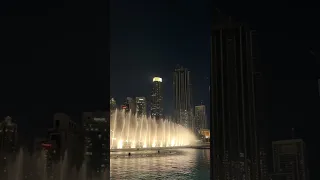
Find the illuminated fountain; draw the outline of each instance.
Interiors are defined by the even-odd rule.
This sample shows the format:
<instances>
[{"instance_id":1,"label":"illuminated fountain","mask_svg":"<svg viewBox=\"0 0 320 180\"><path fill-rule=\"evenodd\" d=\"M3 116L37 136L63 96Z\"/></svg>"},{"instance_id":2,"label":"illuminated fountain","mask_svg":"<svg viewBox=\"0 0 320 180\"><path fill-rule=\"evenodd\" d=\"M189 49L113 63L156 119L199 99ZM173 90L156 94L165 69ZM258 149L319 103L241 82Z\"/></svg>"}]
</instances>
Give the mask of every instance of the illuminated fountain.
<instances>
[{"instance_id":1,"label":"illuminated fountain","mask_svg":"<svg viewBox=\"0 0 320 180\"><path fill-rule=\"evenodd\" d=\"M188 129L180 125L165 119L156 120L152 118L145 116L139 117L131 113L126 113L124 110L120 111L116 110L111 116L110 127L110 148L113 149L145 148L168 147L186 146L190 145L195 139L194 134Z\"/></svg>"}]
</instances>

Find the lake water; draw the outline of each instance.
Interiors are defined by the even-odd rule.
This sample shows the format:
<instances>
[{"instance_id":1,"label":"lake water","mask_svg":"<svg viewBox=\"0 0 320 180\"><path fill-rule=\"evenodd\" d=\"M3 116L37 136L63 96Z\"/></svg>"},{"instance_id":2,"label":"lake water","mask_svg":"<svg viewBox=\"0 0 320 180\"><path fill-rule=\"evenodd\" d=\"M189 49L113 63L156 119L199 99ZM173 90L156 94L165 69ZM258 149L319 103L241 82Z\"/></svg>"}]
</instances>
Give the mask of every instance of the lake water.
<instances>
[{"instance_id":1,"label":"lake water","mask_svg":"<svg viewBox=\"0 0 320 180\"><path fill-rule=\"evenodd\" d=\"M159 179L164 180L210 180L210 149L193 149L187 148L183 149L165 150L168 152L167 154L162 152L159 155L156 151L154 152L147 152L143 156L143 151L139 152L131 152L130 158L127 153L120 155L113 155L115 158L110 158L110 175L112 180L155 180Z\"/></svg>"}]
</instances>

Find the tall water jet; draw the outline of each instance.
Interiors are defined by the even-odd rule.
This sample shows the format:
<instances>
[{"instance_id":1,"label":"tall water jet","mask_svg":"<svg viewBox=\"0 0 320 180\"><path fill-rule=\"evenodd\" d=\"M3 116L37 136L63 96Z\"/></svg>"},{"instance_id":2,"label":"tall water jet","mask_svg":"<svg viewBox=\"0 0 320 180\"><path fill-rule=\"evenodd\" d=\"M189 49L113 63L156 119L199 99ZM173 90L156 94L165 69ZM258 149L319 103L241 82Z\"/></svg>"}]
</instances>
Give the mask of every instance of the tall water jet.
<instances>
[{"instance_id":1,"label":"tall water jet","mask_svg":"<svg viewBox=\"0 0 320 180\"><path fill-rule=\"evenodd\" d=\"M77 179L82 180L87 180L87 165L86 161L83 161L82 165L79 171L79 178Z\"/></svg>"},{"instance_id":2,"label":"tall water jet","mask_svg":"<svg viewBox=\"0 0 320 180\"><path fill-rule=\"evenodd\" d=\"M193 132L186 128L178 124L172 122L166 119L155 120L155 119L145 116L139 116L132 114L123 110L121 111L115 110L115 112L111 115L110 130L112 138L110 142L110 148L115 149L140 148L165 147L187 146L193 143L195 139Z\"/></svg>"},{"instance_id":3,"label":"tall water jet","mask_svg":"<svg viewBox=\"0 0 320 180\"><path fill-rule=\"evenodd\" d=\"M15 164L15 172L9 172L11 173L15 173L15 180L22 180L23 176L23 151L24 150L20 149L18 155L17 154L16 160L14 164Z\"/></svg>"},{"instance_id":4,"label":"tall water jet","mask_svg":"<svg viewBox=\"0 0 320 180\"><path fill-rule=\"evenodd\" d=\"M61 164L60 167L60 179L58 180L65 180L66 176L66 171L68 167L68 155L67 151L65 151L64 156L65 157L61 157L60 164Z\"/></svg>"}]
</instances>

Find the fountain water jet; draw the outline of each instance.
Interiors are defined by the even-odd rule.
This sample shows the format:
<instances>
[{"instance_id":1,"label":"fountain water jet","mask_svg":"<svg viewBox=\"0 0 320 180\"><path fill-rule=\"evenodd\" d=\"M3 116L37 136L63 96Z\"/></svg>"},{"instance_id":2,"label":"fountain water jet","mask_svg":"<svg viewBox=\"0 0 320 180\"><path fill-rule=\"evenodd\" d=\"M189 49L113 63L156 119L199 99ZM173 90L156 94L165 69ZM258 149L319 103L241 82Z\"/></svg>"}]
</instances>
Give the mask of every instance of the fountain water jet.
<instances>
[{"instance_id":1,"label":"fountain water jet","mask_svg":"<svg viewBox=\"0 0 320 180\"><path fill-rule=\"evenodd\" d=\"M166 119L155 120L155 119L145 116L140 116L134 115L130 112L116 110L111 116L111 120L110 124L112 129L110 129L111 133L110 146L111 149L118 149L141 148L164 147L189 146L195 139L194 134L188 129L178 124L172 122Z\"/></svg>"}]
</instances>

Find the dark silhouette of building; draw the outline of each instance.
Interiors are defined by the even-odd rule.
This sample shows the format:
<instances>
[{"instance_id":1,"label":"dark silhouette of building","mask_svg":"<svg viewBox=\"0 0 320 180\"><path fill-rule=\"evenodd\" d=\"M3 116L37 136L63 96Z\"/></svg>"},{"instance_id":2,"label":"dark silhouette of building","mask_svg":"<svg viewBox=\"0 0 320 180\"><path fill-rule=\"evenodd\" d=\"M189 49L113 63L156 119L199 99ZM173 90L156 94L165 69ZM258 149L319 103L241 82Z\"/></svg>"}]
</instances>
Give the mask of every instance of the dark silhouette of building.
<instances>
[{"instance_id":1,"label":"dark silhouette of building","mask_svg":"<svg viewBox=\"0 0 320 180\"><path fill-rule=\"evenodd\" d=\"M0 177L4 179L8 177L7 171L8 165L14 156L13 156L18 149L18 143L17 145L18 135L17 124L13 122L11 117L7 116L8 117L5 117L4 121L0 122Z\"/></svg>"},{"instance_id":2,"label":"dark silhouette of building","mask_svg":"<svg viewBox=\"0 0 320 180\"><path fill-rule=\"evenodd\" d=\"M110 131L109 112L103 112L97 111L99 112L87 112L83 113L82 118L83 125L84 131L85 147L85 160L87 164L88 170L88 176L99 176L103 173L109 170L110 138Z\"/></svg>"},{"instance_id":3,"label":"dark silhouette of building","mask_svg":"<svg viewBox=\"0 0 320 180\"><path fill-rule=\"evenodd\" d=\"M125 108L125 112L128 113L130 112L134 114L136 113L136 103L134 99L130 97L127 97L124 103Z\"/></svg>"},{"instance_id":4,"label":"dark silhouette of building","mask_svg":"<svg viewBox=\"0 0 320 180\"><path fill-rule=\"evenodd\" d=\"M182 125L186 127L194 130L193 106L192 103L192 86L190 78L190 72L188 69L178 65L173 73L173 77L174 105L174 116L175 122Z\"/></svg>"},{"instance_id":5,"label":"dark silhouette of building","mask_svg":"<svg viewBox=\"0 0 320 180\"><path fill-rule=\"evenodd\" d=\"M162 78L158 77L154 77L153 80L153 84L151 96L151 117L157 119L155 120L160 120L158 119L163 118L163 107L162 100L163 102L162 89Z\"/></svg>"},{"instance_id":6,"label":"dark silhouette of building","mask_svg":"<svg viewBox=\"0 0 320 180\"><path fill-rule=\"evenodd\" d=\"M211 115L212 121L210 129L213 131L211 141L214 147L211 153L213 166L212 178L216 180L238 179L249 180L263 180L268 178L267 162L265 162L267 153L265 148L267 144L264 133L264 104L263 99L264 95L261 69L261 65L258 57L256 33L245 25L232 20L230 18L220 16L212 30L212 53L211 76Z\"/></svg>"},{"instance_id":7,"label":"dark silhouette of building","mask_svg":"<svg viewBox=\"0 0 320 180\"><path fill-rule=\"evenodd\" d=\"M71 119L67 114L61 113L55 113L53 119L53 127L48 130L48 134L47 141L41 144L42 148L46 149L47 163L48 171L48 176L57 176L53 173L57 170L54 169L56 164L59 164L63 159L67 158L68 166L70 169L75 167L79 168L82 162L83 158L83 142L81 136L80 127L73 121Z\"/></svg>"},{"instance_id":8,"label":"dark silhouette of building","mask_svg":"<svg viewBox=\"0 0 320 180\"><path fill-rule=\"evenodd\" d=\"M272 175L272 180L276 180L281 178L284 180L309 180L309 176L308 172L309 172L307 165L306 148L304 141L301 139L291 139L293 140L288 140L276 141L272 142L273 154L273 169L274 173Z\"/></svg>"}]
</instances>

